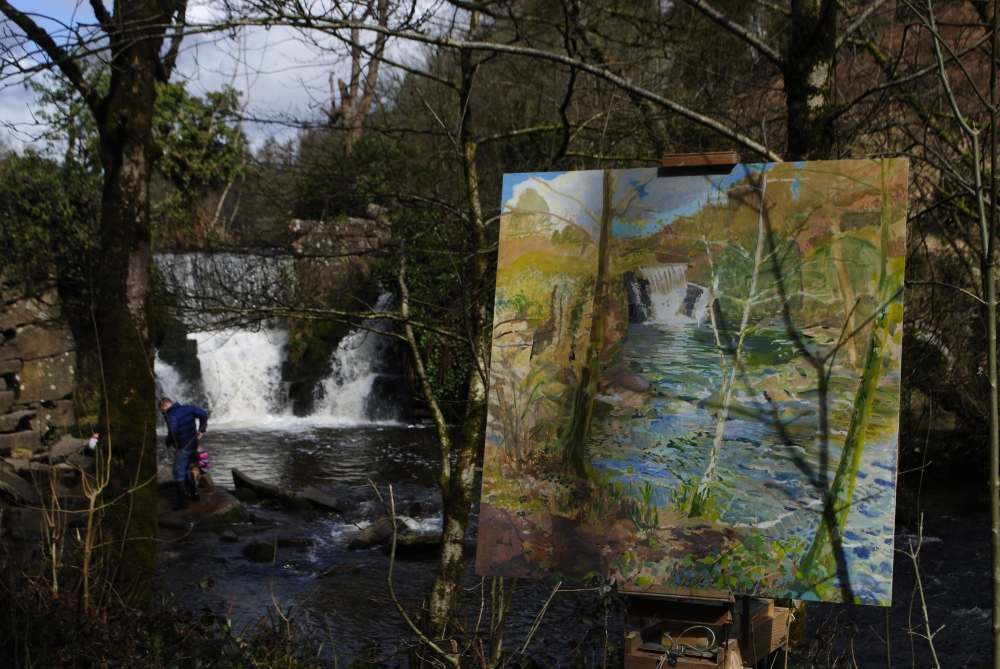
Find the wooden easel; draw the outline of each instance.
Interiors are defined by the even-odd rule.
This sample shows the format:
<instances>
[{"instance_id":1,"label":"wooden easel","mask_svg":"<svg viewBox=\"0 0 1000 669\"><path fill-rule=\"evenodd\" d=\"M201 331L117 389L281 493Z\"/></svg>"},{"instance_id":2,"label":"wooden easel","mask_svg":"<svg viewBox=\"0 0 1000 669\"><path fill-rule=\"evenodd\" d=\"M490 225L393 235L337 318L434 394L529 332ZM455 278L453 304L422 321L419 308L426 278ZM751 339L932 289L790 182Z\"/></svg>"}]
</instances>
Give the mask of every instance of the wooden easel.
<instances>
[{"instance_id":1,"label":"wooden easel","mask_svg":"<svg viewBox=\"0 0 1000 669\"><path fill-rule=\"evenodd\" d=\"M625 583L618 588L618 593L629 595L626 616L638 620L638 629L626 630L624 669L661 669L665 667L678 667L682 669L737 669L744 666L755 667L765 662L787 642L789 609L775 606L773 600L734 595L730 592L661 586L634 586ZM705 653L694 650L709 647L713 649Z\"/></svg>"},{"instance_id":2,"label":"wooden easel","mask_svg":"<svg viewBox=\"0 0 1000 669\"><path fill-rule=\"evenodd\" d=\"M678 667L682 669L736 669L764 662L787 641L789 609L774 606L773 601L744 596L736 597L731 592L669 586L636 586L626 584L618 586L619 593L628 595L627 617L638 618L639 629L626 633L624 669L662 669L666 667ZM710 153L664 155L658 177L713 175L728 175L740 162L740 157L735 151ZM712 652L691 651L708 646L715 646ZM699 634L695 630L711 630Z\"/></svg>"}]
</instances>

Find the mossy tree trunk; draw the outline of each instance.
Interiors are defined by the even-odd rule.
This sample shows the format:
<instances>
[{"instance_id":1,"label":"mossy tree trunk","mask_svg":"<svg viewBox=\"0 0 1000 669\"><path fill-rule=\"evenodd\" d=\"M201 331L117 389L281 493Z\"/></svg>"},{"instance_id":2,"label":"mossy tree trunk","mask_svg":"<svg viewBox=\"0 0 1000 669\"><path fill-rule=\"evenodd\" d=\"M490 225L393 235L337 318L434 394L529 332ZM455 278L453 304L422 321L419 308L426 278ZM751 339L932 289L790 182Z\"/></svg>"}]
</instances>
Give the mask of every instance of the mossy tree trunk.
<instances>
[{"instance_id":1,"label":"mossy tree trunk","mask_svg":"<svg viewBox=\"0 0 1000 669\"><path fill-rule=\"evenodd\" d=\"M101 432L103 445L110 445L109 483L102 497L104 516L100 545L102 572L96 579L106 600L139 605L152 591L157 552L155 389L153 374L153 325L150 304L151 269L149 184L154 154L152 130L157 80L166 81L176 61L186 9L186 0L116 0L110 14L100 2L91 3L110 50L111 74L109 90L103 94L92 87L74 57L62 49L48 33L6 0L0 0L0 10L49 56L51 63L70 81L96 119L104 175L95 320L102 366ZM174 31L167 53L160 55L169 29Z\"/></svg>"},{"instance_id":2,"label":"mossy tree trunk","mask_svg":"<svg viewBox=\"0 0 1000 669\"><path fill-rule=\"evenodd\" d=\"M428 636L432 639L442 638L447 632L449 617L455 608L461 588L461 577L465 565L464 540L472 505L476 459L484 438L487 416L487 379L489 364L488 330L491 322L489 272L488 238L480 198L477 162L477 144L471 133L471 95L478 62L471 50L460 53L461 80L459 90L459 111L461 118L459 133L466 201L472 249L466 296L468 337L474 364L470 369L464 422L456 444L455 463L451 465L452 449L441 452L441 472L439 481L443 500L443 521L442 546L438 569L430 596ZM470 36L478 33L478 14L474 12L470 24Z\"/></svg>"},{"instance_id":3,"label":"mossy tree trunk","mask_svg":"<svg viewBox=\"0 0 1000 669\"><path fill-rule=\"evenodd\" d=\"M877 289L880 309L871 322L871 335L860 382L855 395L850 423L835 475L825 500L823 512L811 544L800 564L801 578L804 582L813 584L832 583L834 577L838 577L845 601L853 601L853 594L842 546L844 528L852 505L858 471L865 446L866 434L877 389L890 328L893 321L890 301L898 288L888 265L888 252L890 225L888 183L883 162L880 254L882 264Z\"/></svg>"},{"instance_id":4,"label":"mossy tree trunk","mask_svg":"<svg viewBox=\"0 0 1000 669\"><path fill-rule=\"evenodd\" d=\"M564 463L582 477L586 476L587 469L585 441L589 430L594 400L600 375L601 354L604 346L604 336L609 306L610 251L612 240L613 204L614 190L611 171L605 169L602 180L603 195L598 244L598 263L593 299L589 343L579 381L573 395L570 420L561 439Z\"/></svg>"}]
</instances>

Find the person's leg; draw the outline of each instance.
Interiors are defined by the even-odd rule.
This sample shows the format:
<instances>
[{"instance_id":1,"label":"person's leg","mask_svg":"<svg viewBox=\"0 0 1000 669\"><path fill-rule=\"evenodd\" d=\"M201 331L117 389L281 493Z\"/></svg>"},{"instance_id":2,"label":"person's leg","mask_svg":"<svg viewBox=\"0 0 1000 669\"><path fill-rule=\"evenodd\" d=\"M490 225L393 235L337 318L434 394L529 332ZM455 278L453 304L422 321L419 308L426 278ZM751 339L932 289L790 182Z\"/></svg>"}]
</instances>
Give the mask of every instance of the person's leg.
<instances>
[{"instance_id":1,"label":"person's leg","mask_svg":"<svg viewBox=\"0 0 1000 669\"><path fill-rule=\"evenodd\" d=\"M185 449L177 449L173 469L173 477L175 482L183 484L185 481L185 476L188 470L191 452Z\"/></svg>"},{"instance_id":2,"label":"person's leg","mask_svg":"<svg viewBox=\"0 0 1000 669\"><path fill-rule=\"evenodd\" d=\"M188 495L186 489L186 475L190 458L191 452L185 449L178 449L175 460L173 470L174 484L177 500L173 508L175 510L180 510L189 508Z\"/></svg>"}]
</instances>

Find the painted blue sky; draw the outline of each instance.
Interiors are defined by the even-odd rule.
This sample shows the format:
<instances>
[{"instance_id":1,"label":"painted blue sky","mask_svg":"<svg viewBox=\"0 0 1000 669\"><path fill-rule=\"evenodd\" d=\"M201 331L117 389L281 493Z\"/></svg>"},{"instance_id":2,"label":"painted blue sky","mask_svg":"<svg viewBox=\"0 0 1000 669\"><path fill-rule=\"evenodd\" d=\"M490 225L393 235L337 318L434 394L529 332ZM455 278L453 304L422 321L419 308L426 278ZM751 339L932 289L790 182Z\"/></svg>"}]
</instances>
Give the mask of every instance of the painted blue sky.
<instances>
[{"instance_id":1,"label":"painted blue sky","mask_svg":"<svg viewBox=\"0 0 1000 669\"><path fill-rule=\"evenodd\" d=\"M650 235L672 223L679 216L692 215L708 201L725 201L727 188L745 178L748 173L769 169L771 164L737 166L730 175L714 176L656 177L656 167L613 171L617 182L614 205L619 208L613 226L614 234L619 237ZM502 196L503 212L515 211L520 196L530 188L544 198L558 228L564 227L568 219L596 234L602 207L602 170L506 174L503 181Z\"/></svg>"}]
</instances>

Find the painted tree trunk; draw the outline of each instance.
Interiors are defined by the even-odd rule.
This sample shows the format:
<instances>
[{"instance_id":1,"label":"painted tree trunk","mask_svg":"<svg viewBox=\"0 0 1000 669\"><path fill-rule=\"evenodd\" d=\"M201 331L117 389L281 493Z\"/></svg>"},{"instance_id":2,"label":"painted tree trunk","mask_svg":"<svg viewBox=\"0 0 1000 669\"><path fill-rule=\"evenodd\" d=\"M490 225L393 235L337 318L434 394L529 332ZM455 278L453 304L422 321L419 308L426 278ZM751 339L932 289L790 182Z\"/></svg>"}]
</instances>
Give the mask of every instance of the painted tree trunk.
<instances>
[{"instance_id":1,"label":"painted tree trunk","mask_svg":"<svg viewBox=\"0 0 1000 669\"><path fill-rule=\"evenodd\" d=\"M847 270L847 263L845 255L843 233L839 221L834 217L831 221L831 230L837 239L831 250L836 272L839 290L842 298L845 317L847 323L846 332L851 335L856 328L856 312L855 307L856 299ZM845 343L847 361L853 365L858 359L858 347L854 337L849 337Z\"/></svg>"},{"instance_id":2,"label":"painted tree trunk","mask_svg":"<svg viewBox=\"0 0 1000 669\"><path fill-rule=\"evenodd\" d=\"M573 396L570 420L561 441L564 463L582 477L587 475L587 467L585 443L592 415L593 403L600 374L600 366L607 316L609 292L610 251L612 239L613 203L613 189L611 171L606 169L603 174L603 207L601 215L598 245L599 255L593 302L589 343L580 379Z\"/></svg>"},{"instance_id":3,"label":"painted tree trunk","mask_svg":"<svg viewBox=\"0 0 1000 669\"><path fill-rule=\"evenodd\" d=\"M765 240L764 215L766 180L766 175L761 175L759 221L756 247L751 281L743 312L739 337L728 372L725 376L722 390L723 406L718 415L715 433L707 464L693 499L689 517L700 517L705 511L710 497L711 485L714 479L723 440L731 402L733 388L747 331L750 313L756 293ZM722 354L718 328L713 308L711 320L717 344L720 348L720 358Z\"/></svg>"},{"instance_id":4,"label":"painted tree trunk","mask_svg":"<svg viewBox=\"0 0 1000 669\"><path fill-rule=\"evenodd\" d=\"M882 266L877 291L881 308L871 323L871 336L860 382L854 398L851 420L841 453L840 460L825 501L823 513L810 546L800 564L801 580L810 583L832 583L834 576L838 576L847 602L853 598L842 549L842 536L852 504L857 475L865 446L866 433L871 414L891 324L890 307L886 302L892 296L893 288L888 265L888 251L890 222L888 189L883 165L881 219L881 258Z\"/></svg>"}]
</instances>

